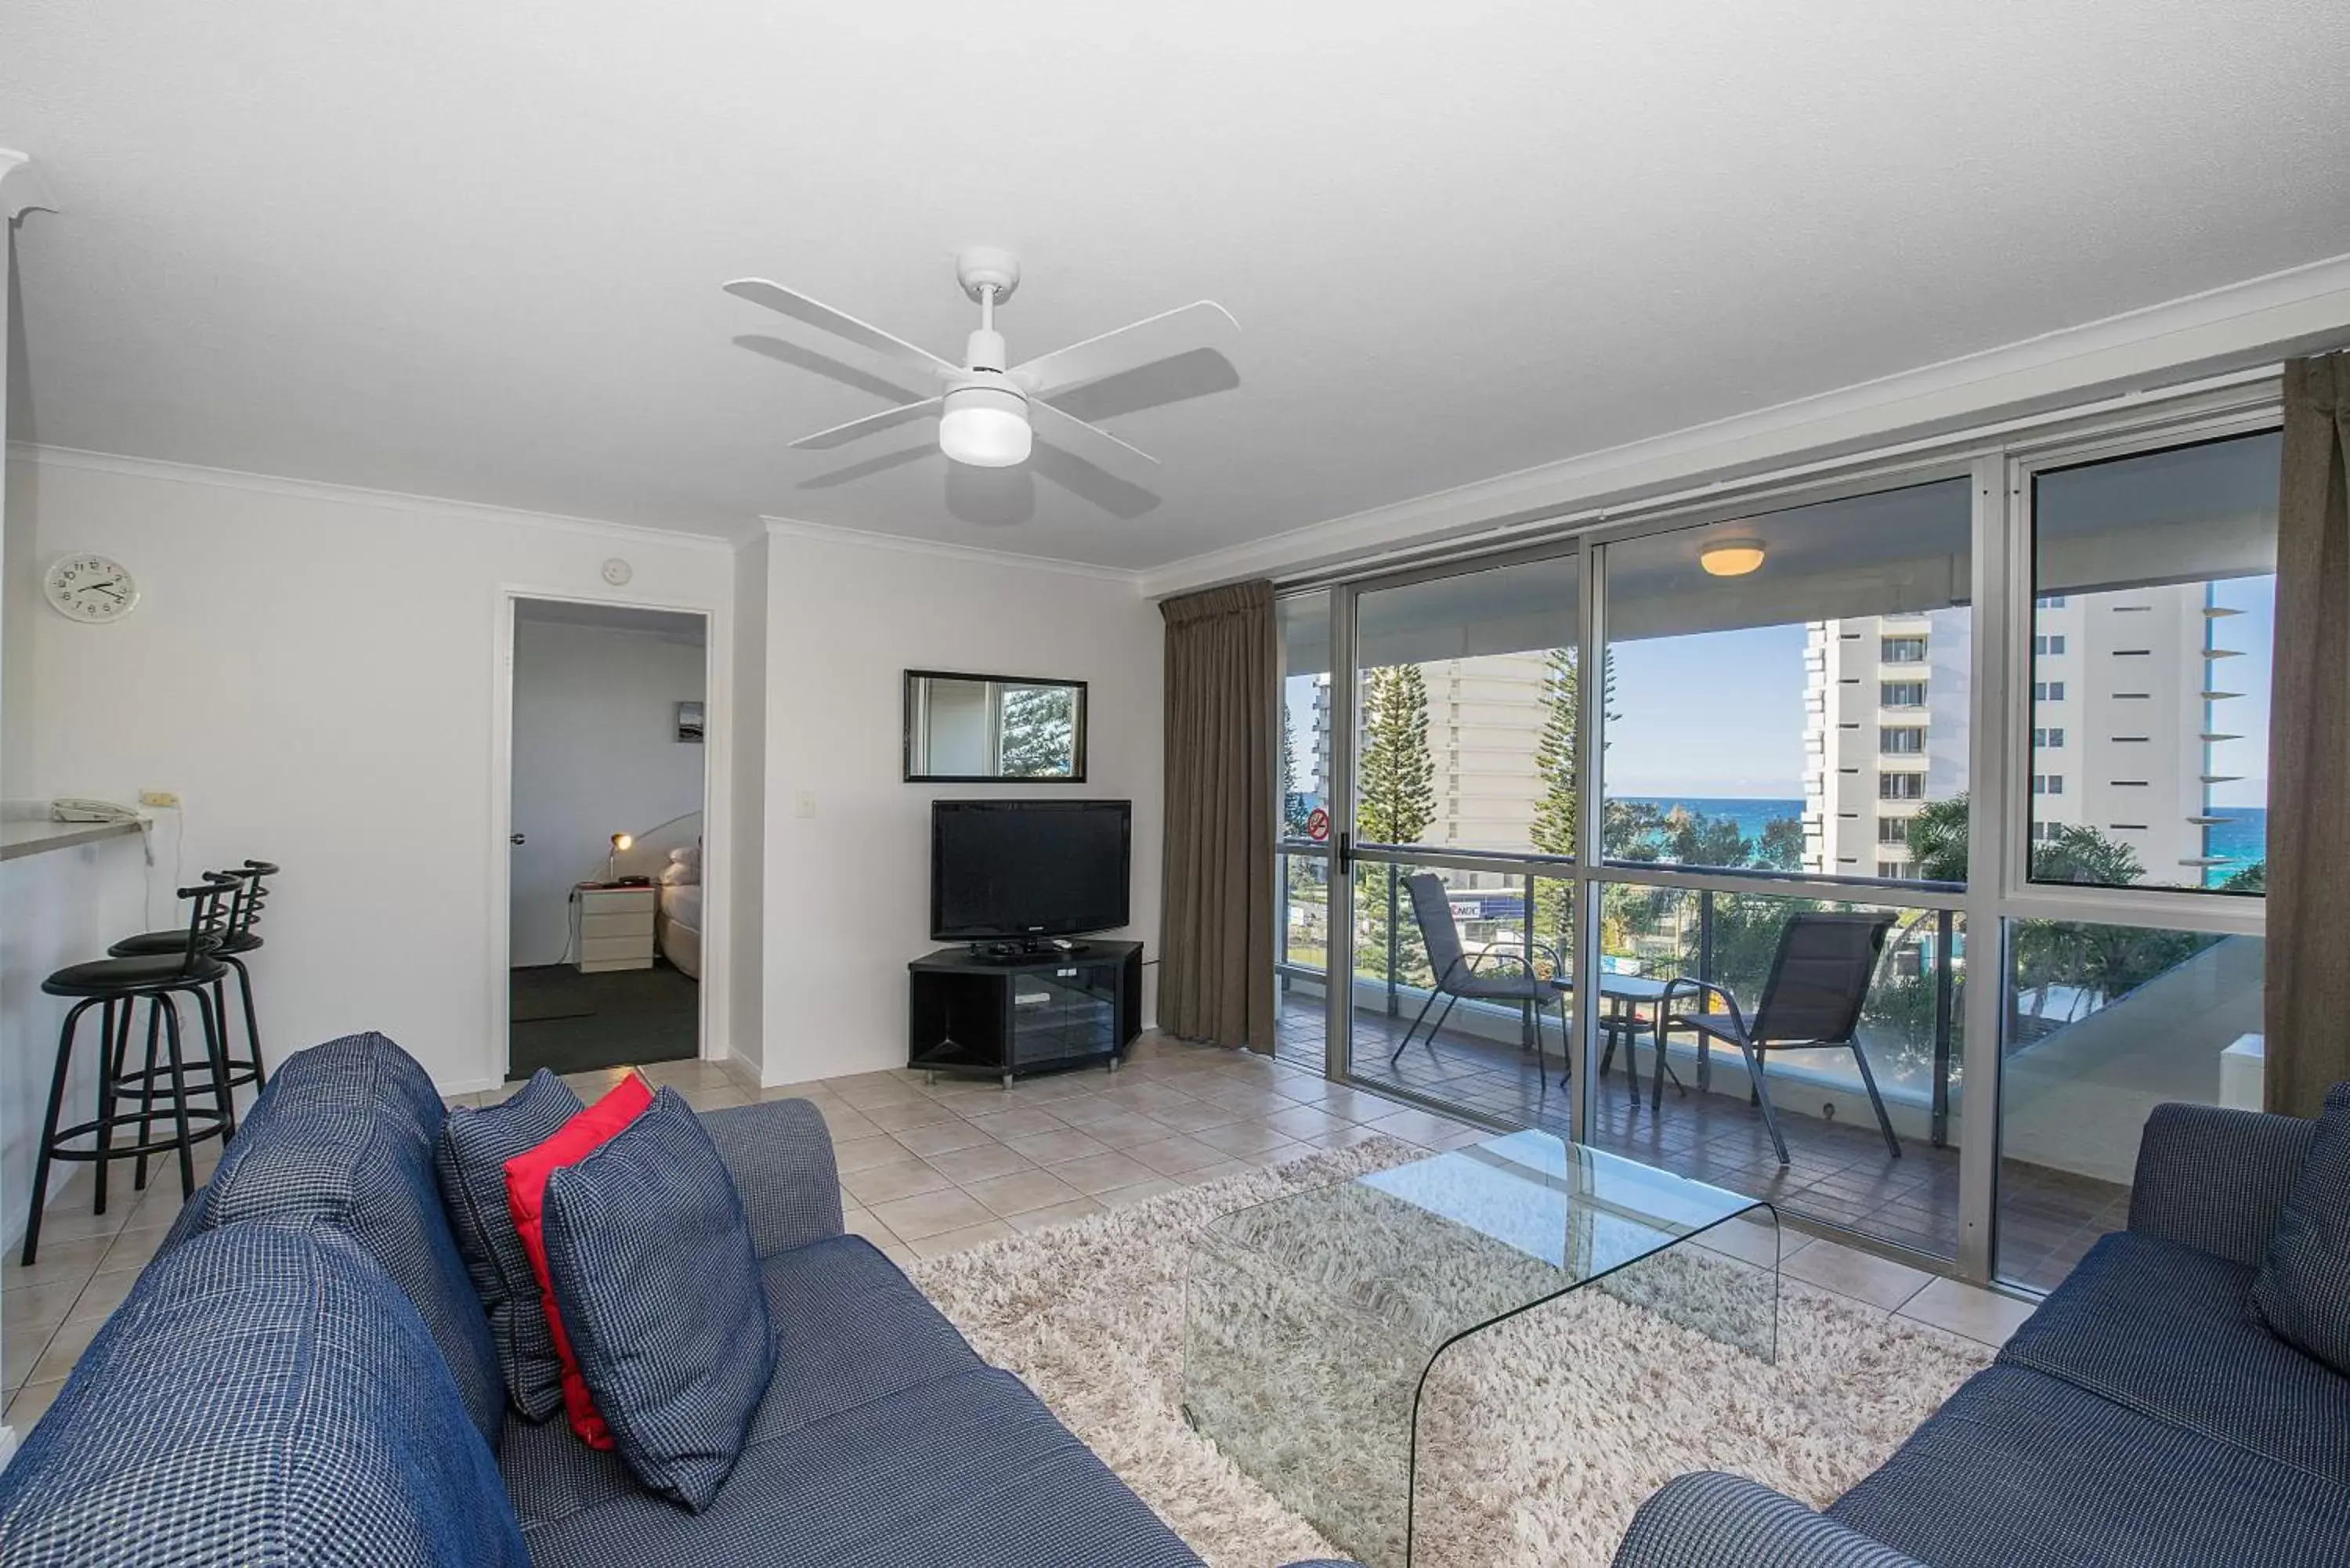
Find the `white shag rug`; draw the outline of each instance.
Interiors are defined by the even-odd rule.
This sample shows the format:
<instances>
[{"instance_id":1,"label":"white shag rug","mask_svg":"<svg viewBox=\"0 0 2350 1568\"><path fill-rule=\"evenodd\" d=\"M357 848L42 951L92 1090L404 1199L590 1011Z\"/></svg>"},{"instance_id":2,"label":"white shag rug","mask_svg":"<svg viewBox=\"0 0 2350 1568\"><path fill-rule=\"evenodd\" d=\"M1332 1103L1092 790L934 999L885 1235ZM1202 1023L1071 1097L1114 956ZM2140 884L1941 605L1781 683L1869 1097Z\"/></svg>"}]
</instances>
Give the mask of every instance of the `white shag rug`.
<instances>
[{"instance_id":1,"label":"white shag rug","mask_svg":"<svg viewBox=\"0 0 2350 1568\"><path fill-rule=\"evenodd\" d=\"M1420 1413L1414 1562L1421 1568L1606 1568L1638 1503L1669 1478L1691 1469L1730 1469L1822 1506L1872 1469L1992 1353L1972 1342L1887 1316L1788 1278L1782 1286L1775 1364L1768 1364L1597 1290L1586 1289L1482 1332L1445 1353L1430 1376ZM913 1265L912 1277L987 1360L1015 1372L1213 1568L1258 1568L1344 1553L1192 1429L1182 1417L1185 1272L1194 1231L1217 1214L1422 1157L1422 1151L1382 1138ZM1352 1449L1338 1397L1302 1401L1298 1446L1341 1470Z\"/></svg>"}]
</instances>

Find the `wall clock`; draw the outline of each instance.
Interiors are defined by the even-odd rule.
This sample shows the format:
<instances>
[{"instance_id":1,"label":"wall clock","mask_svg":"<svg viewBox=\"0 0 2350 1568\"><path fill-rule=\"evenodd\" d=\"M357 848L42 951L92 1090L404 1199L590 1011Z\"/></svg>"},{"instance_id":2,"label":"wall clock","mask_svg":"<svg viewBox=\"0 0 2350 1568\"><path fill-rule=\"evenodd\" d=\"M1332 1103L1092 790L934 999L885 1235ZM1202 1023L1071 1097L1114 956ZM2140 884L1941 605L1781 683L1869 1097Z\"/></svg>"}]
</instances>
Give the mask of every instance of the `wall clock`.
<instances>
[{"instance_id":1,"label":"wall clock","mask_svg":"<svg viewBox=\"0 0 2350 1568\"><path fill-rule=\"evenodd\" d=\"M51 565L45 577L45 594L52 607L69 618L88 624L104 624L121 619L138 605L140 592L131 573L117 560L93 552L64 556Z\"/></svg>"}]
</instances>

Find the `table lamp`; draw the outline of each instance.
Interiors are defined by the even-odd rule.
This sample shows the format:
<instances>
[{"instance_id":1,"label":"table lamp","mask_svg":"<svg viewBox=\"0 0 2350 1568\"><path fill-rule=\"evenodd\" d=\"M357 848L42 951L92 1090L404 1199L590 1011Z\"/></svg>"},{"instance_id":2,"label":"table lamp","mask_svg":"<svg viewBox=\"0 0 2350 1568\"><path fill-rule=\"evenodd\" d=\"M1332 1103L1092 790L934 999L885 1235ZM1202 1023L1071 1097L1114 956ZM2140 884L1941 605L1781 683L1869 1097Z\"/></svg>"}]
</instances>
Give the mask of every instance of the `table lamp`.
<instances>
[{"instance_id":1,"label":"table lamp","mask_svg":"<svg viewBox=\"0 0 2350 1568\"><path fill-rule=\"evenodd\" d=\"M607 875L605 880L608 884L615 880L617 855L629 849L633 846L633 836L625 832L616 832L609 836L610 854L608 857Z\"/></svg>"}]
</instances>

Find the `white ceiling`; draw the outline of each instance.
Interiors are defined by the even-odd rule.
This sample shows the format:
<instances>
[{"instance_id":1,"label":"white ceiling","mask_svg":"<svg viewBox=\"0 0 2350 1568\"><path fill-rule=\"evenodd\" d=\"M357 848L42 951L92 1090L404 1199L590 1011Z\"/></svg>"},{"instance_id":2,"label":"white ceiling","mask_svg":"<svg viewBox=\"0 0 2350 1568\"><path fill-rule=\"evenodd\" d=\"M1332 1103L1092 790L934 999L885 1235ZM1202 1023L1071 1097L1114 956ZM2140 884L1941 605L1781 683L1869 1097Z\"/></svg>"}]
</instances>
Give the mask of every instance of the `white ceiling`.
<instances>
[{"instance_id":1,"label":"white ceiling","mask_svg":"<svg viewBox=\"0 0 2350 1568\"><path fill-rule=\"evenodd\" d=\"M1044 0L997 7L921 0L840 5L248 1L230 7L94 0L13 0L0 11L0 142L33 154L63 207L18 231L25 337L10 412L17 440L723 535L768 514L1135 569L2034 336L2350 251L2350 8L2337 0L1982 0L1931 5L1199 0L1183 7ZM953 358L974 314L952 284L951 250L972 241L1016 246L1026 276L1000 321L1019 359L1202 296L1238 317L1237 388L1103 420L1167 463L1159 505L1100 487L967 471L955 494L936 454L831 485L809 482L920 445L927 425L835 453L786 451L793 437L885 406L877 394L736 347L744 333L855 361L857 352L719 292L726 278L769 275Z\"/></svg>"}]
</instances>

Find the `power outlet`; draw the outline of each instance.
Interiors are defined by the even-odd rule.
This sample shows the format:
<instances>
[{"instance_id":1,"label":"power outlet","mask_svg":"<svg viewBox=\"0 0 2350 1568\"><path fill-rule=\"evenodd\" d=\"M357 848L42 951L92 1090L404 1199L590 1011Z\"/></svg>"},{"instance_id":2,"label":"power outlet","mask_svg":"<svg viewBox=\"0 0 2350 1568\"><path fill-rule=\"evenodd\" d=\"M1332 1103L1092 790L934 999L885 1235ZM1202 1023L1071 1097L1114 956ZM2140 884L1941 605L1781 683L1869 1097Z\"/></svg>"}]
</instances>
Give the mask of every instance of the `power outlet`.
<instances>
[{"instance_id":1,"label":"power outlet","mask_svg":"<svg viewBox=\"0 0 2350 1568\"><path fill-rule=\"evenodd\" d=\"M181 798L176 792L162 790L143 790L139 793L138 801L140 807L154 809L177 809L182 805Z\"/></svg>"}]
</instances>

